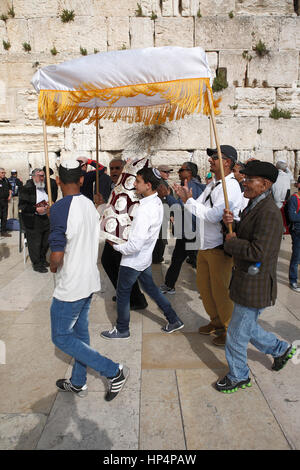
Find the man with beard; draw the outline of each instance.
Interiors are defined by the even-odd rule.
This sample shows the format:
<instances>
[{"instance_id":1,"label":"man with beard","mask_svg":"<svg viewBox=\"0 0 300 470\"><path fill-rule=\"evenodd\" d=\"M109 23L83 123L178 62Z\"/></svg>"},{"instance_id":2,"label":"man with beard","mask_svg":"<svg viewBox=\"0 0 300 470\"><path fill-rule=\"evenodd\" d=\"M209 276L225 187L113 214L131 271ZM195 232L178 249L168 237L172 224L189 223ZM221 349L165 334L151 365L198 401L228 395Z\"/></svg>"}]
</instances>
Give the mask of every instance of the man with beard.
<instances>
[{"instance_id":1,"label":"man with beard","mask_svg":"<svg viewBox=\"0 0 300 470\"><path fill-rule=\"evenodd\" d=\"M25 229L28 246L29 255L33 266L34 271L42 273L48 272L47 267L49 264L46 260L46 255L48 248L48 240L50 228L49 218L48 220L47 210L49 206L47 188L45 182L45 174L42 169L36 168L32 173L32 179L28 180L24 186L20 189L19 204L19 208L21 212L22 221ZM57 190L52 189L52 199L54 203L57 198Z\"/></svg>"}]
</instances>

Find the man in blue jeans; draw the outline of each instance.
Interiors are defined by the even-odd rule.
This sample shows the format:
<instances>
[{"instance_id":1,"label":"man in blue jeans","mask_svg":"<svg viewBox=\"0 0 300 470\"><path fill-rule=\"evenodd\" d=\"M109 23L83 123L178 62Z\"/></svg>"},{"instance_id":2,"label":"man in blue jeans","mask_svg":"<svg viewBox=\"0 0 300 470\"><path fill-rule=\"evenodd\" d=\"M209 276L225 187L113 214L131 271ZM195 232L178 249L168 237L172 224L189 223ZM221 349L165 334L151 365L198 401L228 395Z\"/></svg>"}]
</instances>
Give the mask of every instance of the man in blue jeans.
<instances>
[{"instance_id":1,"label":"man in blue jeans","mask_svg":"<svg viewBox=\"0 0 300 470\"><path fill-rule=\"evenodd\" d=\"M59 379L55 384L60 390L72 392L80 396L85 396L87 392L87 366L92 368L100 374L106 377L108 382L108 390L105 397L106 401L110 401L115 398L122 389L129 375L129 369L121 364L116 363L100 354L90 347L90 341L88 327L88 316L93 293L100 290L100 279L97 264L100 228L99 215L92 201L80 193L80 184L83 180L82 172L78 161L65 161L60 165L58 183L61 187L64 198L55 203L50 210L50 231L49 242L51 250L50 263L50 270L55 274L55 287L51 309L51 318L52 340L58 348L75 359L71 379Z\"/></svg>"},{"instance_id":2,"label":"man in blue jeans","mask_svg":"<svg viewBox=\"0 0 300 470\"><path fill-rule=\"evenodd\" d=\"M166 333L171 333L184 327L184 325L173 309L170 303L164 295L154 283L152 276L151 263L152 265L152 253L158 237L163 218L163 206L156 190L162 180L157 169L145 167L137 172L135 184L136 193L143 196L137 209L131 228L129 237L126 243L117 245L110 242L115 250L120 252L122 256L119 272L117 288L117 310L118 316L116 326L110 331L102 331L101 336L106 339L128 339L130 336L129 328L130 316L130 295L133 284L138 280L143 289L157 304L163 312L169 323L161 329Z\"/></svg>"},{"instance_id":3,"label":"man in blue jeans","mask_svg":"<svg viewBox=\"0 0 300 470\"><path fill-rule=\"evenodd\" d=\"M218 391L228 393L251 386L247 361L247 350L249 342L260 351L273 357L272 371L280 371L296 351L296 347L280 339L274 334L263 329L257 322L264 308L275 304L277 293L277 283L276 274L277 262L282 236L282 217L273 199L271 191L272 184L276 181L278 173L277 167L268 162L255 160L250 162L239 172L245 175L244 184L245 197L250 199L249 203L243 211L239 222L234 222L232 213L226 208L224 212L223 220L226 225L233 224L233 232L227 234L224 249L227 253L233 256L234 264L230 286L230 297L234 302L234 307L226 338L225 350L229 371L226 376L216 382L215 386Z\"/></svg>"},{"instance_id":4,"label":"man in blue jeans","mask_svg":"<svg viewBox=\"0 0 300 470\"><path fill-rule=\"evenodd\" d=\"M300 177L299 175L296 185L298 192L297 192L291 196L288 202L288 207L289 217L292 224L290 230L292 241L292 253L290 261L289 270L289 285L291 289L295 292L300 293L300 288L297 283L298 277L298 267L300 263Z\"/></svg>"}]
</instances>

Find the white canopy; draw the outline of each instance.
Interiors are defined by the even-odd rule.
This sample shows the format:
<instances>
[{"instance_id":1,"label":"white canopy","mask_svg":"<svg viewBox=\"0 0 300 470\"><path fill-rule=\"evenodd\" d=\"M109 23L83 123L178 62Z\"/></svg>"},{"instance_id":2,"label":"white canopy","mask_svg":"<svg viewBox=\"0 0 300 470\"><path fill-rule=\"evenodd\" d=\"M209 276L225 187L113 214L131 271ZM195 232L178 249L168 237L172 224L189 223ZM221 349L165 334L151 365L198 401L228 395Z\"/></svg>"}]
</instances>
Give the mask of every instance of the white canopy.
<instances>
[{"instance_id":1,"label":"white canopy","mask_svg":"<svg viewBox=\"0 0 300 470\"><path fill-rule=\"evenodd\" d=\"M143 122L147 124L159 124L168 120L178 119L194 112L202 112L209 114L207 91L212 93L210 85L211 75L205 52L200 48L162 47L131 50L116 51L93 54L56 65L51 65L38 70L33 77L32 84L39 93L39 115L48 125L67 126L74 122L79 122L88 117L90 123L96 119L105 118L116 120L120 119L132 122Z\"/></svg>"}]
</instances>

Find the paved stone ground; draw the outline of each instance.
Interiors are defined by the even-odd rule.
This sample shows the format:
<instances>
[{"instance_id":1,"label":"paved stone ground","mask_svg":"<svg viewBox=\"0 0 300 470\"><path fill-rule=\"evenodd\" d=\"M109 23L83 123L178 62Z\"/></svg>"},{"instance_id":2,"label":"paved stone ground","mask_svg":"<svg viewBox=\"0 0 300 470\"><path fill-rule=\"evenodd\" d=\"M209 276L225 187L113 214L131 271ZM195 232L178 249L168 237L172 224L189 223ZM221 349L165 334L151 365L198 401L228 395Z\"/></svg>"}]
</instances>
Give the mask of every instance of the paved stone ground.
<instances>
[{"instance_id":1,"label":"paved stone ground","mask_svg":"<svg viewBox=\"0 0 300 470\"><path fill-rule=\"evenodd\" d=\"M71 359L56 349L50 339L49 309L53 290L53 277L51 273L43 274L33 272L29 260L24 264L23 253L18 253L18 233L14 232L11 239L0 238L0 346L6 346L6 364L0 364L1 393L0 398L0 449L73 449L138 450L281 449L300 449L300 366L295 358L279 373L270 371L271 359L250 347L248 356L253 384L252 388L229 395L216 392L212 384L227 371L224 349L213 346L210 337L200 336L196 330L208 320L195 286L195 270L185 262L179 279L175 295L169 297L171 302L185 323L185 328L171 335L164 334L159 330L164 323L163 316L151 300L143 313L131 312L131 339L122 343L102 340L99 333L113 324L116 316L115 305L111 300L114 291L100 264L102 290L93 297L90 318L91 345L114 360L129 365L131 372L126 388L116 400L110 403L104 401L105 382L90 370L88 377L89 395L85 398L75 397L71 394L58 392L55 386L56 378L70 377ZM263 326L289 341L300 341L300 296L288 288L287 273L291 247L290 236L283 240L278 267L278 299L275 307L266 309L260 321ZM173 246L172 241L166 251L167 264L153 266L155 282L162 283Z\"/></svg>"}]
</instances>

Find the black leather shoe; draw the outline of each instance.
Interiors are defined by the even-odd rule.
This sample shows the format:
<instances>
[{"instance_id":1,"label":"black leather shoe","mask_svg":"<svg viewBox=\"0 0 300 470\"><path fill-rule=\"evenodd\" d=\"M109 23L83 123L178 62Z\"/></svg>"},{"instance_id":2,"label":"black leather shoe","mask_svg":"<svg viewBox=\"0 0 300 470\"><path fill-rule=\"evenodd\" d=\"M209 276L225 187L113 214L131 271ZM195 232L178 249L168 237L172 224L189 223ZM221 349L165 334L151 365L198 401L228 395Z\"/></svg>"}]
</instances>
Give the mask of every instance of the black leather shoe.
<instances>
[{"instance_id":1,"label":"black leather shoe","mask_svg":"<svg viewBox=\"0 0 300 470\"><path fill-rule=\"evenodd\" d=\"M41 263L41 267L42 266L47 268L48 267L50 267L50 263L46 261L45 261Z\"/></svg>"},{"instance_id":2,"label":"black leather shoe","mask_svg":"<svg viewBox=\"0 0 300 470\"><path fill-rule=\"evenodd\" d=\"M33 270L37 272L43 273L47 273L48 271L48 269L46 267L42 266L35 266L37 267L33 267Z\"/></svg>"}]
</instances>

